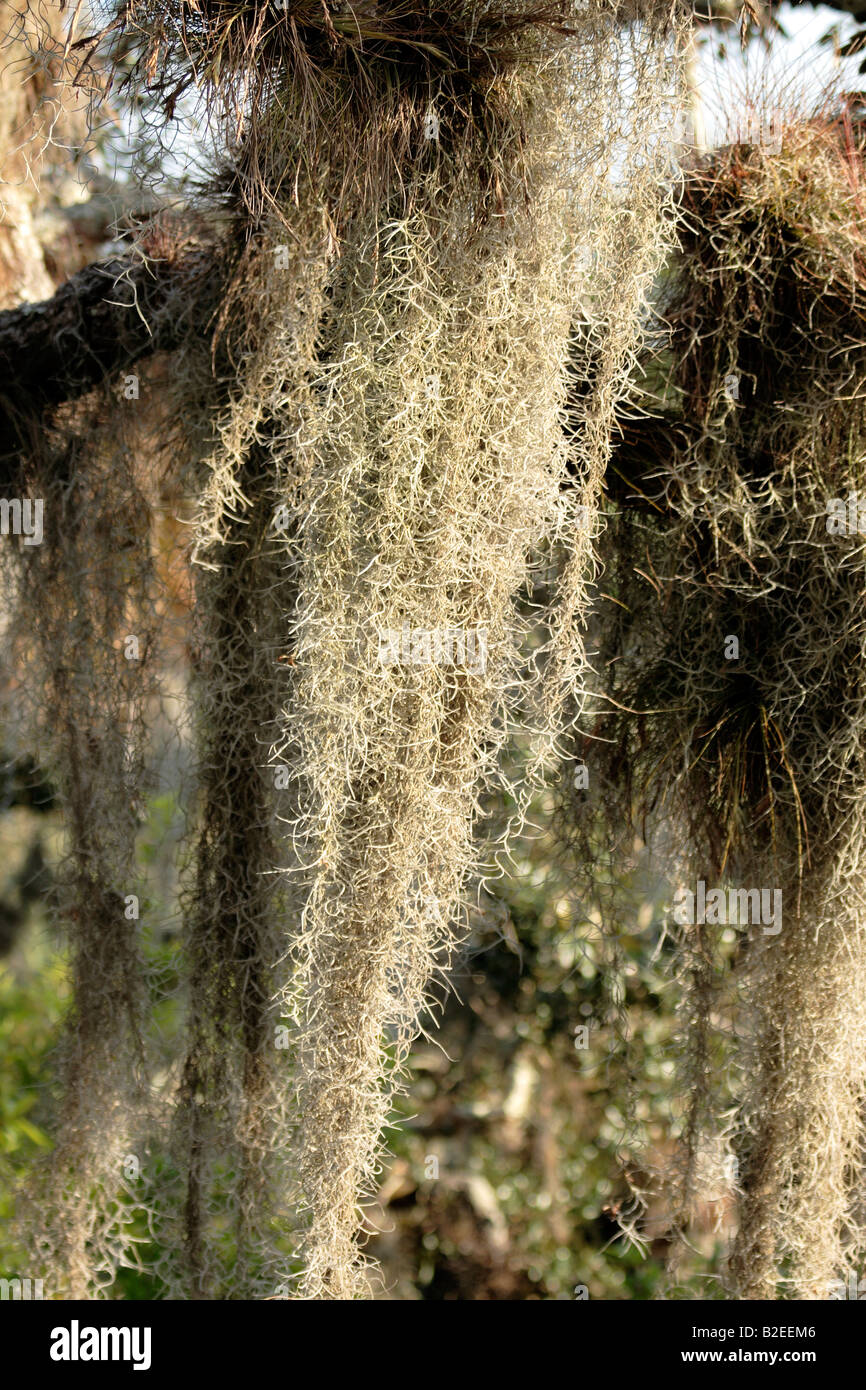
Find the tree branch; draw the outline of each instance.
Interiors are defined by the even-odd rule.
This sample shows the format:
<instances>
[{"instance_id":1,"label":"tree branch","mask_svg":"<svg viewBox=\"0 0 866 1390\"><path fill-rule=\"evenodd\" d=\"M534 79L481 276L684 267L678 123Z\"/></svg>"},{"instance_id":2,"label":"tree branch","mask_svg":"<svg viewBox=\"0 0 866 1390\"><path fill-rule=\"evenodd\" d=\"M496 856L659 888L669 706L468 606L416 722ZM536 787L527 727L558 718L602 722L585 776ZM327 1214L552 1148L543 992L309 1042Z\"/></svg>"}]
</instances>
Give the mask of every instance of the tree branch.
<instances>
[{"instance_id":1,"label":"tree branch","mask_svg":"<svg viewBox=\"0 0 866 1390\"><path fill-rule=\"evenodd\" d=\"M52 299L0 313L0 482L9 482L18 471L17 456L43 411L77 398L107 378L116 375L155 352L175 350L188 335L204 335L219 304L225 269L210 251L195 250L161 261L146 261L130 254L88 266L62 285Z\"/></svg>"}]
</instances>

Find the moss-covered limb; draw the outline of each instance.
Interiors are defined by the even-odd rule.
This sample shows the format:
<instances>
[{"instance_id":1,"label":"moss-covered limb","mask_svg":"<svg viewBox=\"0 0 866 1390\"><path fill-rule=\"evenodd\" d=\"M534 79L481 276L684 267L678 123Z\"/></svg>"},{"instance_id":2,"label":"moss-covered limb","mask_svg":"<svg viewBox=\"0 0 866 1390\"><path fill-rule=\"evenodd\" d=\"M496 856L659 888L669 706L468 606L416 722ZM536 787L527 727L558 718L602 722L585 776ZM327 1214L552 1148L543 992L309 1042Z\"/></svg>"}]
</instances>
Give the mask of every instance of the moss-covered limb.
<instances>
[{"instance_id":1,"label":"moss-covered limb","mask_svg":"<svg viewBox=\"0 0 866 1390\"><path fill-rule=\"evenodd\" d=\"M51 299L0 313L0 484L13 487L21 476L20 459L42 431L42 412L83 396L87 391L159 351L171 351L191 337L204 336L212 325L226 281L226 268L214 251L201 249L155 261L132 255L90 265L66 282Z\"/></svg>"}]
</instances>

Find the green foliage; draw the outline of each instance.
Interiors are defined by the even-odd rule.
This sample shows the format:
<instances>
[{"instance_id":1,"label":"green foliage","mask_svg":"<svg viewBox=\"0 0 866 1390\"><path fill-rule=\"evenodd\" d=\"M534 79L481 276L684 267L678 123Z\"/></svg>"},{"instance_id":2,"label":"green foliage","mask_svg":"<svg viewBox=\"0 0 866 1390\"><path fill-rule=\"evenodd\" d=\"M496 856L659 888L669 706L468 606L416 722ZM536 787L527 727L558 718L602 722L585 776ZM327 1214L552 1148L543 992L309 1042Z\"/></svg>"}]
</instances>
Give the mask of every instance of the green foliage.
<instances>
[{"instance_id":1,"label":"green foliage","mask_svg":"<svg viewBox=\"0 0 866 1390\"><path fill-rule=\"evenodd\" d=\"M26 1258L12 1231L15 1196L35 1159L52 1145L45 1128L42 1098L46 1084L47 1065L64 1006L63 968L58 957L50 952L43 938L32 934L23 958L0 965L0 1273L17 1272Z\"/></svg>"}]
</instances>

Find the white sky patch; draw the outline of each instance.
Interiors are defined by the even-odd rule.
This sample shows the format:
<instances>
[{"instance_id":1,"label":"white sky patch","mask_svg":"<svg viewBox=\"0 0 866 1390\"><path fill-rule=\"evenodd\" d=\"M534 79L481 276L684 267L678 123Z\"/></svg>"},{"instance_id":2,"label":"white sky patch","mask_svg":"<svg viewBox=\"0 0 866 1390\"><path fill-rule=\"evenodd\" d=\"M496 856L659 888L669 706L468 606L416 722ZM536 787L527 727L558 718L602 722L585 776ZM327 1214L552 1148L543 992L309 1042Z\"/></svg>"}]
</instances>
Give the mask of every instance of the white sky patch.
<instances>
[{"instance_id":1,"label":"white sky patch","mask_svg":"<svg viewBox=\"0 0 866 1390\"><path fill-rule=\"evenodd\" d=\"M771 118L773 112L808 114L825 103L830 94L859 90L866 80L857 70L866 53L842 60L834 50L860 28L852 16L824 6L817 7L781 5L776 15L787 37L774 33L768 46L756 38L742 52L736 25L706 29L698 35L699 55L697 66L701 111L708 146L730 142L753 116ZM837 44L820 42L834 28L838 34Z\"/></svg>"}]
</instances>

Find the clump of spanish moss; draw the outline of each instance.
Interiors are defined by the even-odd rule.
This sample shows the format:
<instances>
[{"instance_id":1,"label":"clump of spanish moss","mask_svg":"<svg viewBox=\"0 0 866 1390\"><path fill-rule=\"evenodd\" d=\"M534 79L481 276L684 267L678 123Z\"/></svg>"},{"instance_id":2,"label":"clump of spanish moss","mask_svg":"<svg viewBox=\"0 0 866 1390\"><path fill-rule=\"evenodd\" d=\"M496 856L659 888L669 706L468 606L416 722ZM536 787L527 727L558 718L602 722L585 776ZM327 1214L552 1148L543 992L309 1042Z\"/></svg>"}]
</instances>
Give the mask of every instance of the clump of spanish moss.
<instances>
[{"instance_id":1,"label":"clump of spanish moss","mask_svg":"<svg viewBox=\"0 0 866 1390\"><path fill-rule=\"evenodd\" d=\"M466 903L495 857L477 832L486 793L504 790L514 807L502 848L521 827L534 788L554 764L569 710L579 708L588 667L582 634L612 422L647 322L646 296L669 242L668 133L678 98L681 25L676 7L647 3L624 18L613 1L359 6L127 0L101 32L70 34L65 56L79 83L99 89L112 69L152 103L156 132L200 101L225 165L210 187L227 205L238 254L213 333L213 369L226 393L202 453L201 401L179 400L196 436L198 602L196 696L200 773L198 843L186 909L190 1020L175 1131L184 1174L181 1287L194 1297L266 1290L272 1275L304 1297L353 1297L371 1289L358 1237L360 1206L375 1177L395 1089L434 983L458 948ZM290 1025L291 1059L273 1047L282 1023ZM278 1269L281 1235L293 1239L295 1259Z\"/></svg>"},{"instance_id":2,"label":"clump of spanish moss","mask_svg":"<svg viewBox=\"0 0 866 1390\"><path fill-rule=\"evenodd\" d=\"M183 1265L180 1288L195 1297L272 1295L281 1275L275 1266L273 1214L285 1204L286 1129L283 1121L288 1063L277 999L285 941L286 902L276 870L284 860L278 823L287 784L285 769L267 767L275 720L286 687L287 668L280 661L285 620L281 560L275 541L275 491L270 454L262 444L248 444L235 480L240 492L225 523L225 539L205 545L196 585L194 697L199 748L197 841L185 912L189 984L187 1049L176 1121L185 1187L182 1216ZM227 1211L232 1219L228 1233L216 1214Z\"/></svg>"},{"instance_id":3,"label":"clump of spanish moss","mask_svg":"<svg viewBox=\"0 0 866 1390\"><path fill-rule=\"evenodd\" d=\"M637 827L680 891L723 890L726 908L674 926L683 991L683 1157L671 1219L682 1231L715 1155L737 1159L740 1227L729 1266L733 1296L819 1298L863 1256L858 1207L866 1069L858 1042L866 1025L863 832L866 717L863 695L862 599L866 551L848 500L863 488L865 292L862 153L844 122L790 123L778 152L742 144L725 148L688 171L683 192L681 246L666 304L672 358L663 397L667 418L635 428L615 457L619 516L612 522L607 611L600 640L608 678L588 760L597 768L599 795L611 826ZM731 913L729 889L766 892L762 907L741 892ZM733 1140L723 1112L733 1092L738 1106Z\"/></svg>"},{"instance_id":4,"label":"clump of spanish moss","mask_svg":"<svg viewBox=\"0 0 866 1390\"><path fill-rule=\"evenodd\" d=\"M342 151L300 136L301 164L284 135L306 130L299 86L279 110L284 167L295 170L293 202L272 178L276 205L236 282L224 320L230 333L236 306L255 326L240 349L239 387L220 427L201 514L198 560L225 567L235 530L272 507L285 570L271 598L291 618L282 653L290 673L271 769L289 771L281 813L288 827L287 894L297 905L299 924L286 939L294 967L280 1006L295 1028L294 1093L287 1098L285 1124L297 1121L297 1168L306 1222L299 1249L303 1296L351 1296L369 1288L357 1244L358 1204L376 1173L382 1128L433 977L445 969L459 939L463 897L479 861L474 825L484 790L507 784L520 821L530 792L509 782L507 748L517 729L539 737L536 771L549 763L563 706L583 677L580 618L613 407L622 391L639 332L642 302L665 243L660 132L676 81L661 20L637 35L620 32L614 9L599 5L579 18L567 45L536 24L505 58L490 47L487 75L463 106L453 100L453 71L397 69L401 121L391 120L389 83L376 122L377 158L341 123L347 90L331 73L318 98L325 128L341 131ZM529 650L558 544L574 555L547 623L548 640ZM576 360L588 380L565 434L569 384ZM629 140L620 139L623 76L632 68ZM278 480L248 472L247 458L266 448ZM376 173L377 187L355 186L355 164ZM381 77L372 52L371 92Z\"/></svg>"},{"instance_id":5,"label":"clump of spanish moss","mask_svg":"<svg viewBox=\"0 0 866 1390\"><path fill-rule=\"evenodd\" d=\"M17 674L11 717L39 752L58 789L64 812L65 854L57 873L55 917L68 948L71 999L56 1063L56 1144L30 1202L37 1250L51 1294L75 1298L97 1296L112 1283L119 1265L136 1263L124 1218L123 1191L133 1196L141 1163L147 1101L145 1054L147 988L140 943L141 891L135 863L135 842L143 807L146 723L152 650L150 507L131 444L116 423L101 424L107 403L100 392L57 423L22 465L27 498L39 525L3 555L8 627L4 637Z\"/></svg>"},{"instance_id":6,"label":"clump of spanish moss","mask_svg":"<svg viewBox=\"0 0 866 1390\"><path fill-rule=\"evenodd\" d=\"M271 1117L284 1084L278 1070L285 1054L276 1048L279 1017L273 1011L274 971L281 954L280 915L274 904L277 855L274 778L266 769L269 726L279 699L278 611L267 603L279 574L267 564L267 532L274 512L249 460L243 479L257 494L257 506L236 523L222 551L211 552L216 571L203 572L197 585L195 696L199 739L199 801L198 842L186 916L189 995L187 1047L177 1120L184 1171L183 1238L187 1286L193 1297L223 1296L214 1214L221 1201L233 1213L233 1250L248 1284L233 1283L234 1296L252 1293L258 1249L251 1260L248 1247L258 1214L270 1212L268 1164Z\"/></svg>"},{"instance_id":7,"label":"clump of spanish moss","mask_svg":"<svg viewBox=\"0 0 866 1390\"><path fill-rule=\"evenodd\" d=\"M291 768L298 806L291 831L303 903L285 1004L296 1028L300 1186L308 1218L300 1249L305 1297L351 1297L369 1286L357 1240L358 1205L373 1181L395 1087L437 974L446 970L461 936L464 904L479 866L478 817L484 792L505 788L515 808L509 833L517 832L531 789L511 776L510 740L520 731L538 739L536 774L555 747L558 711L582 681L584 657L575 635L591 565L590 539L609 438L604 422L624 382L646 290L664 240L659 171L646 150L646 127L660 121L670 96L671 72L660 31L623 41L608 10L593 10L568 54L528 52L524 67L503 77L513 136L495 147L496 180L485 181L488 151L479 128L457 153L430 135L428 157L400 195L347 227L320 336L299 491L295 448L287 474L295 532L286 546L298 593L289 654L295 675L275 756ZM633 41L640 77L635 107L646 120L628 151L624 188L614 190L616 85ZM576 368L590 375L570 476L565 427L578 308L586 315L593 347ZM559 542L575 557L548 611L542 595ZM598 300L618 280L616 313ZM610 124L594 149L599 107ZM529 634L541 626L548 638L532 647Z\"/></svg>"},{"instance_id":8,"label":"clump of spanish moss","mask_svg":"<svg viewBox=\"0 0 866 1390\"><path fill-rule=\"evenodd\" d=\"M407 171L417 164L425 129L436 120L442 146L454 160L474 159L483 143L487 166L476 170L495 194L496 172L516 131L512 95L502 76L526 72L528 55L543 60L551 38L581 37L581 24L571 0L497 0L492 5L450 0L436 6L392 0L348 4L298 0L278 8L264 0L129 0L113 7L108 22L73 39L67 58L69 74L77 84L97 95L119 68L121 84L147 96L157 137L176 112L189 104L205 110L237 156L234 168L236 190L253 219L279 210L297 196L297 183L305 178L327 182L337 205L350 215L359 202L379 207L392 189L404 187ZM612 20L615 6L604 6Z\"/></svg>"},{"instance_id":9,"label":"clump of spanish moss","mask_svg":"<svg viewBox=\"0 0 866 1390\"><path fill-rule=\"evenodd\" d=\"M188 466L188 481L198 492L192 701L198 742L197 840L185 904L186 948L189 965L189 1022L174 1142L185 1184L180 1214L183 1257L176 1276L179 1289L195 1296L271 1296L284 1280L279 1236L290 1194L287 1030L279 1006L291 905L278 869L286 860L281 823L292 803L287 767L268 765L291 670L285 660L285 630L294 590L286 581L285 545L290 489L278 473L277 459L286 464L293 436L303 432L303 403L312 375L330 245L324 226L313 224L293 252L274 236L250 247L245 269L230 292L238 317L226 308L219 353L237 360L238 380L230 388L231 405L216 412L219 445L200 457L209 429L204 428Z\"/></svg>"}]
</instances>

